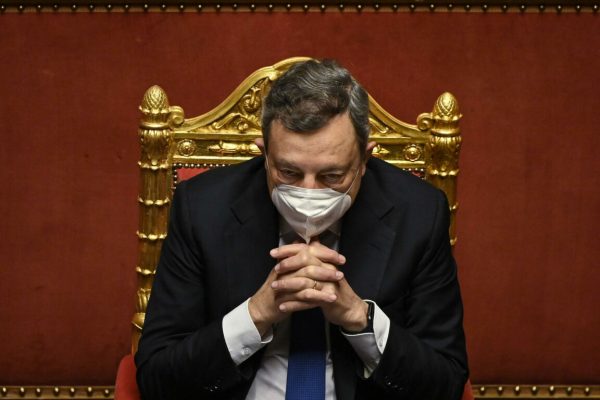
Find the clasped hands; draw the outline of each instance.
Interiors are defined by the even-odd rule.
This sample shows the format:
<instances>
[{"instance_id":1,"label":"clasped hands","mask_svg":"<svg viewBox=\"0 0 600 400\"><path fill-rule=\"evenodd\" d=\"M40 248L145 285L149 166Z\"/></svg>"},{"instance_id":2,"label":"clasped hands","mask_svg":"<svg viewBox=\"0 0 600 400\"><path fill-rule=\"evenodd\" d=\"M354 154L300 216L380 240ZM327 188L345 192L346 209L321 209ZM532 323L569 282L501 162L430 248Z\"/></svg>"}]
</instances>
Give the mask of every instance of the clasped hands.
<instances>
[{"instance_id":1,"label":"clasped hands","mask_svg":"<svg viewBox=\"0 0 600 400\"><path fill-rule=\"evenodd\" d=\"M249 307L250 315L261 336L265 335L274 324L280 321L293 312L321 306L325 319L349 332L359 332L367 326L367 304L355 293L337 267L347 262L344 256L314 240L310 244L296 243L282 246L270 251L271 256L279 261L275 266L260 289L250 298Z\"/></svg>"}]
</instances>

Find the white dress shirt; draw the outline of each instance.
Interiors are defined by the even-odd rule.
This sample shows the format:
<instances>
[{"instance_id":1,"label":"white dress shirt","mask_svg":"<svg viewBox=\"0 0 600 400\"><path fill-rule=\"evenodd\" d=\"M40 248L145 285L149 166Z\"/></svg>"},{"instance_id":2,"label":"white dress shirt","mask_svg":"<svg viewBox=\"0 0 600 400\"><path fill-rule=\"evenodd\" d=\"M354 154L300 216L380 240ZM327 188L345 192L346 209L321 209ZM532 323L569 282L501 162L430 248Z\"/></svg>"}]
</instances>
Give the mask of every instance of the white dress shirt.
<instances>
[{"instance_id":1,"label":"white dress shirt","mask_svg":"<svg viewBox=\"0 0 600 400\"><path fill-rule=\"evenodd\" d=\"M226 343L231 357L235 364L239 365L250 357L263 347L266 346L259 368L246 398L248 400L284 400L287 380L287 369L289 345L289 317L278 323L262 339L251 317L248 308L249 299L223 317L222 326ZM364 365L364 377L368 378L379 363L387 342L390 324L389 318L374 302L373 332L354 334L349 334L342 332ZM333 366L330 353L329 332L330 324L326 323L327 336L326 369L326 400L336 400L333 376ZM337 251L339 243L339 223L329 228L334 235L334 241L328 246ZM281 224L280 246L289 243L284 240L291 229L283 220Z\"/></svg>"}]
</instances>

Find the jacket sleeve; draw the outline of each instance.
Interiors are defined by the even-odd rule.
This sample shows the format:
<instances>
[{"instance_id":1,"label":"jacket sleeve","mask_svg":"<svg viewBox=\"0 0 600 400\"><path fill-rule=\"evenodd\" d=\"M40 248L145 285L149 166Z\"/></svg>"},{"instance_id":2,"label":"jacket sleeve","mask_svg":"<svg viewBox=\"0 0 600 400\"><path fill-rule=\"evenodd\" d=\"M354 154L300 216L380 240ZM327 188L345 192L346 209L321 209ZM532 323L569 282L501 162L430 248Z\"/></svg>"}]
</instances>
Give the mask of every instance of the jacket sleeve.
<instances>
[{"instance_id":1,"label":"jacket sleeve","mask_svg":"<svg viewBox=\"0 0 600 400\"><path fill-rule=\"evenodd\" d=\"M213 398L221 396L250 380L252 372L248 365L236 366L230 357L223 334L221 317L209 319L206 313L206 292L203 285L204 277L203 257L192 230L190 212L186 195L186 181L176 189L172 205L167 238L164 242L149 302L143 331L136 357L138 387L144 400L190 398L191 393L196 398Z\"/></svg>"},{"instance_id":2,"label":"jacket sleeve","mask_svg":"<svg viewBox=\"0 0 600 400\"><path fill-rule=\"evenodd\" d=\"M468 373L464 334L462 326L463 312L455 262L452 256L448 233L449 223L449 209L445 195L439 192L429 240L421 258L411 275L410 290L395 303L386 305L383 309L391 321L387 344L379 364L370 379L391 398L407 399L457 400L461 398Z\"/></svg>"}]
</instances>

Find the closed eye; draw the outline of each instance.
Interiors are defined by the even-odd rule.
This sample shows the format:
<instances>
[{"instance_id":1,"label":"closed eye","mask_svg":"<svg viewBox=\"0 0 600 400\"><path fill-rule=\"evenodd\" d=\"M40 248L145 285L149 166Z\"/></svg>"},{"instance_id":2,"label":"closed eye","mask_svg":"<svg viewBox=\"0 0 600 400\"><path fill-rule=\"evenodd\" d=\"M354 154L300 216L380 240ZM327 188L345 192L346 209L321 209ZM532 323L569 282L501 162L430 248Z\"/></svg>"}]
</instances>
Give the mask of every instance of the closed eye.
<instances>
[{"instance_id":1,"label":"closed eye","mask_svg":"<svg viewBox=\"0 0 600 400\"><path fill-rule=\"evenodd\" d=\"M334 173L327 173L329 174L325 174L321 175L321 181L328 184L333 184L340 183L343 179L345 175L344 174Z\"/></svg>"},{"instance_id":2,"label":"closed eye","mask_svg":"<svg viewBox=\"0 0 600 400\"><path fill-rule=\"evenodd\" d=\"M280 168L279 173L282 178L288 179L292 179L299 178L301 174L297 171L288 169L281 169Z\"/></svg>"}]
</instances>

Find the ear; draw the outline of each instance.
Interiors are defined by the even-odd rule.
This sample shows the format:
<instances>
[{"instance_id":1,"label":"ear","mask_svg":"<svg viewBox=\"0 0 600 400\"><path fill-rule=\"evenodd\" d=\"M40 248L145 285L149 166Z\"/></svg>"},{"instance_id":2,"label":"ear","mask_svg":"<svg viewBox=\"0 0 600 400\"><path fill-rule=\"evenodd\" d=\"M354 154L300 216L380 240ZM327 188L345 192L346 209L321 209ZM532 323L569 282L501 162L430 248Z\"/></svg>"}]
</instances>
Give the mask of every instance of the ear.
<instances>
[{"instance_id":1,"label":"ear","mask_svg":"<svg viewBox=\"0 0 600 400\"><path fill-rule=\"evenodd\" d=\"M261 136L260 138L256 138L254 141L255 144L259 149L260 150L262 155L265 156L267 155L265 149L264 140Z\"/></svg>"},{"instance_id":2,"label":"ear","mask_svg":"<svg viewBox=\"0 0 600 400\"><path fill-rule=\"evenodd\" d=\"M368 142L366 146L365 153L366 155L365 160L368 160L372 155L373 149L376 147L377 143L373 141L369 142Z\"/></svg>"},{"instance_id":3,"label":"ear","mask_svg":"<svg viewBox=\"0 0 600 400\"><path fill-rule=\"evenodd\" d=\"M366 171L366 164L368 160L372 155L372 153L377 144L376 142L372 141L373 142L368 142L365 149L365 155L364 162L362 165L362 169L361 176L363 176Z\"/></svg>"}]
</instances>

